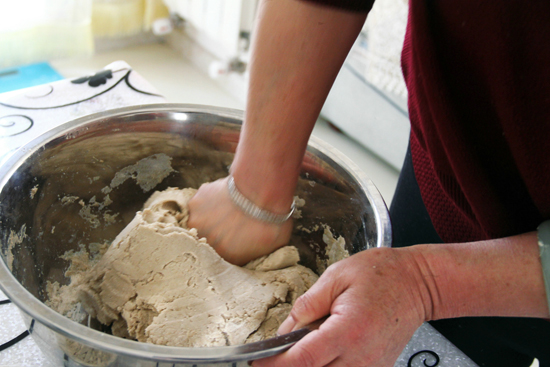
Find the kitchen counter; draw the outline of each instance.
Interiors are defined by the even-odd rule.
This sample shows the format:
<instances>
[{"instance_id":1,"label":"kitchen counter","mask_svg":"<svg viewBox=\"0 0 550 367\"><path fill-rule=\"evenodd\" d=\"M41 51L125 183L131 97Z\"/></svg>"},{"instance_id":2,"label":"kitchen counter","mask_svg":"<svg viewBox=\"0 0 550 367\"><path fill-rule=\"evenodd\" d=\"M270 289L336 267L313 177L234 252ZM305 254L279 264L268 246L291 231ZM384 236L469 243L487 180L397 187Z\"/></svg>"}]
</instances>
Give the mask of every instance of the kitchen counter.
<instances>
[{"instance_id":1,"label":"kitchen counter","mask_svg":"<svg viewBox=\"0 0 550 367\"><path fill-rule=\"evenodd\" d=\"M63 123L84 115L109 109L131 105L166 102L165 98L146 80L122 60L109 65L95 74L71 80L65 80L17 91L0 94L0 165L18 148L39 135ZM27 330L17 307L0 291L0 345L0 366L51 366L32 339L32 326ZM473 362L427 323L419 328L402 353L395 366L421 366L476 367ZM13 345L4 344L14 340Z\"/></svg>"}]
</instances>

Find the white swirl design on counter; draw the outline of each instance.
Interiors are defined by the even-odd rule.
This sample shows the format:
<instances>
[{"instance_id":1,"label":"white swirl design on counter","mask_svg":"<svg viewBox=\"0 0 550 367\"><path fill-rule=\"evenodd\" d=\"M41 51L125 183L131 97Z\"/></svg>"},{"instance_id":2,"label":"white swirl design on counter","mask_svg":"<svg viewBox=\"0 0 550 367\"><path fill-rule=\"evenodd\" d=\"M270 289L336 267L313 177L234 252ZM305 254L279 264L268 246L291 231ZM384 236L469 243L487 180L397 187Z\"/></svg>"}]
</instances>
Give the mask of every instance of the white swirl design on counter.
<instances>
[{"instance_id":1,"label":"white swirl design on counter","mask_svg":"<svg viewBox=\"0 0 550 367\"><path fill-rule=\"evenodd\" d=\"M42 98L52 94L52 93L54 89L52 85L42 85L30 89L25 95L25 97L30 98L34 98L34 99L38 98Z\"/></svg>"},{"instance_id":2,"label":"white swirl design on counter","mask_svg":"<svg viewBox=\"0 0 550 367\"><path fill-rule=\"evenodd\" d=\"M30 129L33 125L33 121L30 117L22 115L10 115L6 116L0 117L0 138L12 136L20 134Z\"/></svg>"},{"instance_id":3,"label":"white swirl design on counter","mask_svg":"<svg viewBox=\"0 0 550 367\"><path fill-rule=\"evenodd\" d=\"M438 365L440 361L440 358L438 354L432 351L428 350L423 350L418 352L417 352L410 357L408 362L407 367L413 367L420 366L421 361L425 367L434 367ZM417 362L413 366L413 362ZM431 363L433 364L429 364L428 361Z\"/></svg>"},{"instance_id":4,"label":"white swirl design on counter","mask_svg":"<svg viewBox=\"0 0 550 367\"><path fill-rule=\"evenodd\" d=\"M39 96L17 96L10 100L0 101L0 105L5 107L23 110L44 110L60 108L78 104L92 99L109 92L121 83L125 83L132 91L142 94L161 97L161 95L136 88L130 81L132 70L125 68L117 70L103 70L93 75L72 80L71 83L85 88L76 90L73 96L80 96L77 99L60 104L56 97L56 93L55 89L39 92ZM116 78L114 74L120 74L124 73Z\"/></svg>"}]
</instances>

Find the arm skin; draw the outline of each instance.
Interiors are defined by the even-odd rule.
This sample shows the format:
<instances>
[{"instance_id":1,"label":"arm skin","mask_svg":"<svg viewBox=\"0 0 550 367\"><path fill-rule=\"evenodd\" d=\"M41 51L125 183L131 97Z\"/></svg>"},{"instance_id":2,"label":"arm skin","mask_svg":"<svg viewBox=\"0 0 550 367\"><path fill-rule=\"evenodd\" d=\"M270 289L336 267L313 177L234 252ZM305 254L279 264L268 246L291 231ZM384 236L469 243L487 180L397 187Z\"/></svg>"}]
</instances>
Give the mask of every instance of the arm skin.
<instances>
[{"instance_id":1,"label":"arm skin","mask_svg":"<svg viewBox=\"0 0 550 367\"><path fill-rule=\"evenodd\" d=\"M366 14L342 11L302 1L292 0L263 1L260 5L252 45L248 97L244 123L231 171L239 191L256 205L275 213L288 213L293 198L302 162L309 137L328 93L349 51L365 22ZM292 229L291 220L280 226L261 222L247 217L237 209L229 199L225 179L201 187L189 205L190 211L189 225L198 229L199 234L207 239L220 255L230 262L241 265L253 259L271 252L287 243Z\"/></svg>"},{"instance_id":2,"label":"arm skin","mask_svg":"<svg viewBox=\"0 0 550 367\"><path fill-rule=\"evenodd\" d=\"M426 306L426 319L430 320L466 316L509 316L549 318L549 310L545 290L536 231L525 234L492 240L461 244L432 245L416 246L415 251L420 264L425 264L422 268L422 276L430 295L431 309Z\"/></svg>"},{"instance_id":3,"label":"arm skin","mask_svg":"<svg viewBox=\"0 0 550 367\"><path fill-rule=\"evenodd\" d=\"M349 51L365 22L366 14L339 11L305 2L293 0L262 1L259 11L250 68L250 77L245 125L232 169L236 182L243 184L243 193L258 205L275 211L286 212L290 206L309 137L328 93Z\"/></svg>"}]
</instances>

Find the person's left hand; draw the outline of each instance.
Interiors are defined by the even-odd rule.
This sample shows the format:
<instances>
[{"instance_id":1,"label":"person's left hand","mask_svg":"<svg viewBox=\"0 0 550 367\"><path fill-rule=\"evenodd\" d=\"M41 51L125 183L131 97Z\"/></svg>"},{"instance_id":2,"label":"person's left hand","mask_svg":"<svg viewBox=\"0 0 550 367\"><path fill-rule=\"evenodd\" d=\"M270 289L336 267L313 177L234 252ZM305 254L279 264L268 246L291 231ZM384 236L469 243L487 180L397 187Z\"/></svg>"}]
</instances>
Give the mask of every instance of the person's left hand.
<instances>
[{"instance_id":1,"label":"person's left hand","mask_svg":"<svg viewBox=\"0 0 550 367\"><path fill-rule=\"evenodd\" d=\"M366 250L330 266L310 290L297 300L289 316L279 328L279 333L284 334L302 327L326 315L331 315L317 330L312 331L287 351L279 355L252 362L254 367L319 367L323 366L384 367L394 366L395 362L415 331L427 318L427 309L423 306L430 301L419 267L413 255L406 249L391 249L383 248Z\"/></svg>"},{"instance_id":2,"label":"person's left hand","mask_svg":"<svg viewBox=\"0 0 550 367\"><path fill-rule=\"evenodd\" d=\"M248 216L231 201L227 188L227 177L211 183L203 184L189 203L189 215L188 226L198 229L199 236L207 238L208 243L226 260L237 265L243 265L259 257L266 255L287 244L290 238L292 230L292 223L291 219L280 225L263 222Z\"/></svg>"}]
</instances>

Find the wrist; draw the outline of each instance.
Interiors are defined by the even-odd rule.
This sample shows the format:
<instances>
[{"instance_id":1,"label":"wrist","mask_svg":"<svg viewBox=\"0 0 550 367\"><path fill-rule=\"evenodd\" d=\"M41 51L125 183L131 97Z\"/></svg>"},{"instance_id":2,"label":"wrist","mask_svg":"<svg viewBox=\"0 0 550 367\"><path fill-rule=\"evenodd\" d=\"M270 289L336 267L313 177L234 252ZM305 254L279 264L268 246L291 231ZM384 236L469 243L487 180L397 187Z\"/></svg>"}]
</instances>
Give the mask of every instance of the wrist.
<instances>
[{"instance_id":1,"label":"wrist","mask_svg":"<svg viewBox=\"0 0 550 367\"><path fill-rule=\"evenodd\" d=\"M434 320L434 316L438 313L439 304L437 294L437 285L429 263L426 258L424 253L425 249L421 245L417 245L398 249L400 251L404 251L407 255L408 260L405 266L408 268L408 277L412 285L410 286L411 292L414 296L417 307L417 312L422 322Z\"/></svg>"},{"instance_id":2,"label":"wrist","mask_svg":"<svg viewBox=\"0 0 550 367\"><path fill-rule=\"evenodd\" d=\"M231 199L234 205L238 207L243 213L250 217L262 222L278 225L285 223L291 217L295 210L296 206L294 201L293 201L289 210L285 213L274 213L261 207L260 207L251 201L242 194L235 183L234 177L230 175L227 181L227 188Z\"/></svg>"},{"instance_id":3,"label":"wrist","mask_svg":"<svg viewBox=\"0 0 550 367\"><path fill-rule=\"evenodd\" d=\"M274 213L280 214L288 212L293 200L301 166L301 158L299 163L291 162L291 160L284 157L278 157L274 149L260 149L254 150L249 146L245 147L241 143L230 170L230 175L234 178L235 184L241 194L257 206Z\"/></svg>"},{"instance_id":4,"label":"wrist","mask_svg":"<svg viewBox=\"0 0 550 367\"><path fill-rule=\"evenodd\" d=\"M420 276L418 283L422 291L422 304L424 305L426 321L468 316L482 316L484 312L482 312L479 303L484 298L478 283L480 274L463 259L459 246L469 246L465 244L428 244L426 245L418 245L411 247L414 253L415 261L419 269ZM483 259L477 263L487 265Z\"/></svg>"},{"instance_id":5,"label":"wrist","mask_svg":"<svg viewBox=\"0 0 550 367\"><path fill-rule=\"evenodd\" d=\"M547 317L548 311L538 250L536 232L532 232L510 237L466 243L423 245L414 246L417 262L421 268L422 280L428 294L428 300L425 305L432 305L427 314L428 320L433 320L458 317L473 316Z\"/></svg>"}]
</instances>

